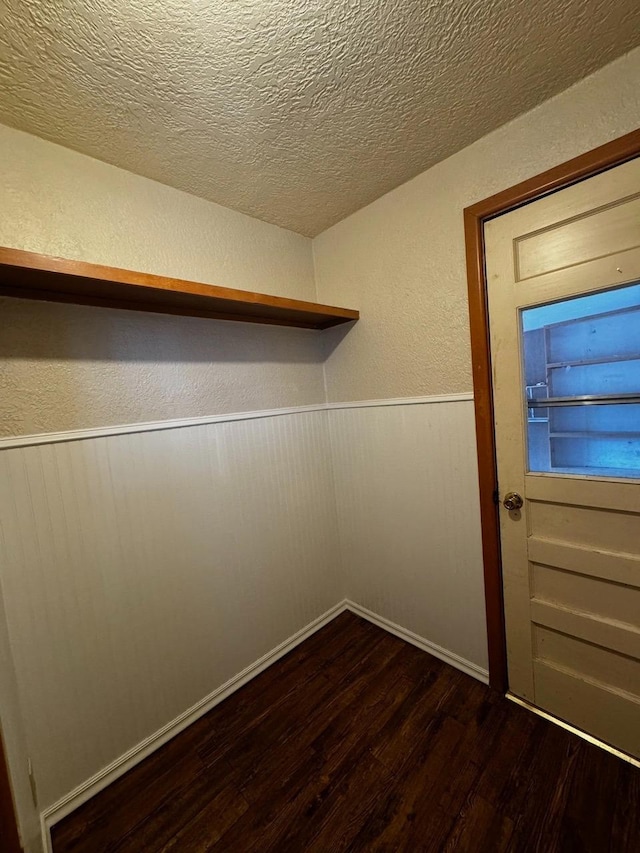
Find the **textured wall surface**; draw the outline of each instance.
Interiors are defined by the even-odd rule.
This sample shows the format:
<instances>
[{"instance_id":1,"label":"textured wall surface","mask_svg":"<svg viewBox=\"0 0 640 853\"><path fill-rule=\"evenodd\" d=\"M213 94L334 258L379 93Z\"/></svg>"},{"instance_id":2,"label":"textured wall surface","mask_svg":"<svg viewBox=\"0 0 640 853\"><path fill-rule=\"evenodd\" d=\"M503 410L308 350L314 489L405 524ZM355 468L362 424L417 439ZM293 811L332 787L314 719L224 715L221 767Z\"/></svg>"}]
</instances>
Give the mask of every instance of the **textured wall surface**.
<instances>
[{"instance_id":1,"label":"textured wall surface","mask_svg":"<svg viewBox=\"0 0 640 853\"><path fill-rule=\"evenodd\" d=\"M0 120L96 157L311 236L612 60L640 43L640 7L636 0L437 0L335 0L329 4L311 0L190 0L130 0L116 3L105 0L0 0Z\"/></svg>"},{"instance_id":2,"label":"textured wall surface","mask_svg":"<svg viewBox=\"0 0 640 853\"><path fill-rule=\"evenodd\" d=\"M329 331L323 339L327 347L326 377L330 402L468 391L472 388L462 208L640 126L640 48L514 122L465 149L325 232L313 241L319 301L353 304L360 308L362 319L345 337L339 329Z\"/></svg>"},{"instance_id":3,"label":"textured wall surface","mask_svg":"<svg viewBox=\"0 0 640 853\"><path fill-rule=\"evenodd\" d=\"M0 435L14 435L314 403L324 399L320 332L54 304L0 298ZM131 174L9 128L0 126L0 245L300 299L316 299L309 239Z\"/></svg>"},{"instance_id":4,"label":"textured wall surface","mask_svg":"<svg viewBox=\"0 0 640 853\"><path fill-rule=\"evenodd\" d=\"M335 476L340 539L347 594L352 601L483 669L487 669L487 653L482 562L473 404L470 400L334 410L329 412Z\"/></svg>"},{"instance_id":5,"label":"textured wall surface","mask_svg":"<svg viewBox=\"0 0 640 853\"><path fill-rule=\"evenodd\" d=\"M166 677L189 699L286 630L330 603L327 570L338 564L339 554L326 554L336 540L332 484L326 479L327 435L303 418L296 436L263 427L221 430L196 439L197 429L0 452L3 533L1 581L8 622L7 637L0 629L0 659L12 651L24 713L45 801L92 769L81 755L55 769L63 748L47 719L54 712L64 739L82 731L97 764L158 723L144 678L130 691L133 677L165 641L161 629L168 619L176 632L194 605L180 579L190 570L194 589L207 591L180 649L169 649L152 673L163 716L176 710L162 684ZM640 124L640 51L636 51L558 98L434 168L317 238L314 247L319 298L362 308L363 319L349 332L311 333L2 300L1 423L8 434L315 402L323 398L321 361L327 357L327 387L331 400L394 397L471 388L461 210L466 205ZM353 561L353 598L443 646L448 628L467 626L455 651L480 663L483 639L470 405L461 406L441 423L406 415L334 414L337 433L353 441L332 450L347 472L337 492L343 520L340 545ZM304 298L314 298L308 240L0 127L1 202L0 244ZM107 659L117 691L106 699L90 665L106 651L90 644L94 624L118 650L121 606L137 627L124 675ZM437 466L441 490L463 481L467 494L464 542L455 505L433 507L440 523L423 536L421 501L439 499L428 480ZM180 657L203 642L221 651L216 668L180 667ZM115 727L97 734L84 725L95 700ZM258 614L255 642L235 632L244 607ZM179 573L167 558L176 543L184 545ZM208 539L215 506L228 522ZM69 658L67 671L52 656L52 638ZM79 721L70 733L63 715L72 705ZM23 756L17 743L20 791L26 791ZM226 640L206 618L218 611ZM157 542L145 526L147 516L158 521ZM118 478L108 476L108 446ZM375 533L378 551L365 540ZM398 539L413 536L411 549ZM10 704L3 698L3 724Z\"/></svg>"},{"instance_id":6,"label":"textured wall surface","mask_svg":"<svg viewBox=\"0 0 640 853\"><path fill-rule=\"evenodd\" d=\"M307 413L0 451L0 576L28 746L37 784L40 809L45 808L290 637L343 598L327 412Z\"/></svg>"}]
</instances>

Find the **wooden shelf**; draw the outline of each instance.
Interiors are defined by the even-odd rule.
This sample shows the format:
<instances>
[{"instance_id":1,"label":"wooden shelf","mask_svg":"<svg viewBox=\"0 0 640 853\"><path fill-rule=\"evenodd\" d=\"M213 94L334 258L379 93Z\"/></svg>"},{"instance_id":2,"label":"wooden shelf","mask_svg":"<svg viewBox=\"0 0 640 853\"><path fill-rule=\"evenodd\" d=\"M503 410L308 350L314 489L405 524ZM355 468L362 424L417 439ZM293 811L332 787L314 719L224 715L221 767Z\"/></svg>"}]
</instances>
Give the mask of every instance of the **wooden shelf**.
<instances>
[{"instance_id":1,"label":"wooden shelf","mask_svg":"<svg viewBox=\"0 0 640 853\"><path fill-rule=\"evenodd\" d=\"M607 356L575 360L571 360L560 362L551 362L547 363L547 369L554 369L578 366L589 366L593 365L615 363L640 360L640 353L631 353L631 354Z\"/></svg>"},{"instance_id":2,"label":"wooden shelf","mask_svg":"<svg viewBox=\"0 0 640 853\"><path fill-rule=\"evenodd\" d=\"M604 431L566 431L562 432L551 432L548 437L552 439L557 438L585 438L592 439L609 438L629 440L630 439L638 439L640 436L640 432L626 432Z\"/></svg>"},{"instance_id":3,"label":"wooden shelf","mask_svg":"<svg viewBox=\"0 0 640 853\"><path fill-rule=\"evenodd\" d=\"M23 298L216 319L321 329L360 319L358 311L336 307L137 272L0 247L0 295Z\"/></svg>"}]
</instances>

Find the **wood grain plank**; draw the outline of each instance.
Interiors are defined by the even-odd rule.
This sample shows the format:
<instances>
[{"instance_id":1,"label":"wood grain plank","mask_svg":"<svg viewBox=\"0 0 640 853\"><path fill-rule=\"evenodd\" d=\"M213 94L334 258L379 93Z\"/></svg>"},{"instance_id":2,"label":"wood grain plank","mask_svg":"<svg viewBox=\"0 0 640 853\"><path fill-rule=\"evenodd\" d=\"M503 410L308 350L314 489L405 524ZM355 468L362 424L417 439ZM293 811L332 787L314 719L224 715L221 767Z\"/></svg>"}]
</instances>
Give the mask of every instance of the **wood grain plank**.
<instances>
[{"instance_id":1,"label":"wood grain plank","mask_svg":"<svg viewBox=\"0 0 640 853\"><path fill-rule=\"evenodd\" d=\"M465 674L346 612L54 828L54 853L166 853L170 851L232 853L328 853L366 851L385 853L521 853L532 850L547 853L635 853L640 847L640 770L517 706Z\"/></svg>"},{"instance_id":2,"label":"wood grain plank","mask_svg":"<svg viewBox=\"0 0 640 853\"><path fill-rule=\"evenodd\" d=\"M9 248L0 247L0 295L22 298L199 317L320 329L359 319L359 311L218 286L66 259Z\"/></svg>"}]
</instances>

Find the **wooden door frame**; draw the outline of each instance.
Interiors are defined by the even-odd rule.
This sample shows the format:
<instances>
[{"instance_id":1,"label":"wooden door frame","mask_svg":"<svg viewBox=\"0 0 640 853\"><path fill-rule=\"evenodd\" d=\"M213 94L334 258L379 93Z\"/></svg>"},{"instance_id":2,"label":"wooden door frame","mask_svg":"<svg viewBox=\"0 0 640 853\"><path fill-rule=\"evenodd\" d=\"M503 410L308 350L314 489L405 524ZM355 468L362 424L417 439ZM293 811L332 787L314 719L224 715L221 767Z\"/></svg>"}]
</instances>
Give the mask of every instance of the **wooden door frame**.
<instances>
[{"instance_id":1,"label":"wooden door frame","mask_svg":"<svg viewBox=\"0 0 640 853\"><path fill-rule=\"evenodd\" d=\"M508 680L501 563L495 435L485 262L484 223L495 217L640 156L640 128L475 204L464 209L465 237L474 393L474 399L479 475L486 614L487 619L490 686L504 693L508 688Z\"/></svg>"}]
</instances>

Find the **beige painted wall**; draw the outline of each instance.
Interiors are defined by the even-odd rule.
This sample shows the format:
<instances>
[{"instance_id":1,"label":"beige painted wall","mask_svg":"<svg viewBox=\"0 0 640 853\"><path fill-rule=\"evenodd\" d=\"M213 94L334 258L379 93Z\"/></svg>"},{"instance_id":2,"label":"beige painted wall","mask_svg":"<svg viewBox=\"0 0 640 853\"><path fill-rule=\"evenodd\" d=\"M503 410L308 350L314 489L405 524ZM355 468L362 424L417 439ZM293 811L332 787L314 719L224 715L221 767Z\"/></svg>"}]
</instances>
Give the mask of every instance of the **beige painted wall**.
<instances>
[{"instance_id":1,"label":"beige painted wall","mask_svg":"<svg viewBox=\"0 0 640 853\"><path fill-rule=\"evenodd\" d=\"M193 319L0 298L0 435L7 436L315 403L324 400L321 337L310 331ZM0 125L0 245L303 299L315 300L310 240ZM28 754L21 722L26 716L9 663L13 660L3 614L3 590L0 582L0 660L8 664L2 668L2 721L26 849L39 851L38 818L32 804L26 770ZM277 641L284 639L289 626L283 624ZM13 599L6 606L14 613Z\"/></svg>"},{"instance_id":2,"label":"beige painted wall","mask_svg":"<svg viewBox=\"0 0 640 853\"><path fill-rule=\"evenodd\" d=\"M471 388L461 210L464 206L640 125L640 51L636 51L562 95L427 172L321 235L313 242L319 299L361 308L363 320L352 329L313 333L0 299L0 430L7 435L317 402L323 400L322 361L326 357L329 400L381 398L467 390ZM0 244L303 298L315 298L309 240L0 126ZM430 555L430 538L420 530L414 542L419 568L405 574L402 585L394 582L392 541L386 562L370 577L359 564L358 584L366 591L375 580L375 606L388 618L419 620L414 604L438 586L439 568ZM482 613L480 557L460 583L475 594L447 598L457 621ZM365 487L377 464L349 465L350 453L345 451L341 475L349 488ZM421 500L417 482L406 475L392 498L396 516ZM477 512L470 510L469 550L478 554ZM23 803L28 798L22 751L16 747ZM478 629L474 647L462 651L480 662L485 649ZM397 428L384 434L380 426L380 446L397 439ZM415 626L429 639L432 621ZM373 497L384 507L384 481ZM362 519L359 541L367 541L367 519ZM7 651L8 640L0 633L0 652ZM438 457L442 448L433 444L428 451Z\"/></svg>"},{"instance_id":3,"label":"beige painted wall","mask_svg":"<svg viewBox=\"0 0 640 853\"><path fill-rule=\"evenodd\" d=\"M329 402L407 397L468 392L472 389L462 208L628 131L640 126L640 49L450 158L323 233L313 241L319 301L340 301L360 307L362 319L346 336L339 328L326 333L327 357L325 369ZM364 409L353 415L339 413L346 440L333 444L346 594L385 618L482 666L486 658L482 562L475 461L473 410L470 403L455 403L436 410L446 424L413 420L423 407L394 407L390 413Z\"/></svg>"},{"instance_id":4,"label":"beige painted wall","mask_svg":"<svg viewBox=\"0 0 640 853\"><path fill-rule=\"evenodd\" d=\"M464 392L472 389L462 208L640 126L640 48L536 109L467 148L324 232L313 241L319 302L353 304L361 310L362 319L346 337L338 328L324 336L327 347L326 377L329 402Z\"/></svg>"},{"instance_id":5,"label":"beige painted wall","mask_svg":"<svg viewBox=\"0 0 640 853\"><path fill-rule=\"evenodd\" d=\"M324 399L320 334L309 331L32 302L0 298L0 435L13 435L315 403ZM307 300L316 299L309 239L140 177L15 130L0 126L0 245Z\"/></svg>"}]
</instances>

